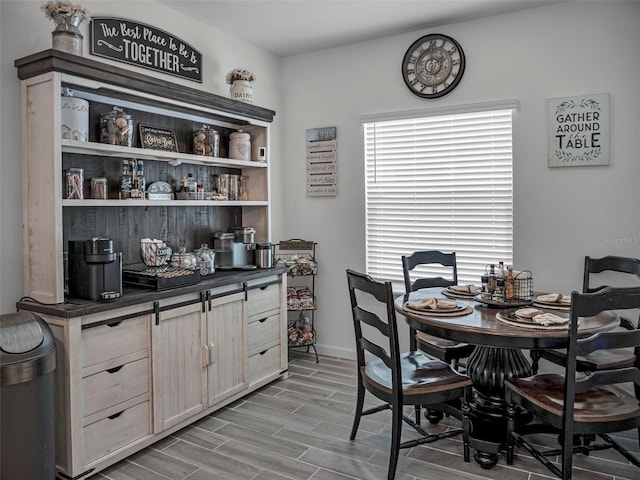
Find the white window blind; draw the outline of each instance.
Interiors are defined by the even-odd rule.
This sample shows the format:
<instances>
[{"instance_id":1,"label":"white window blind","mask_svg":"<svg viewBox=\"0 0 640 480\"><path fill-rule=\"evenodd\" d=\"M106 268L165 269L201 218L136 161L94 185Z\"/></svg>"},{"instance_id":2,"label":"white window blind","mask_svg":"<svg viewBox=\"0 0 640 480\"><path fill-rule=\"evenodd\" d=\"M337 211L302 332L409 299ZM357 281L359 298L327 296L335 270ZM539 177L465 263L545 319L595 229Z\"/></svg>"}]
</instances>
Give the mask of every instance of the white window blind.
<instances>
[{"instance_id":1,"label":"white window blind","mask_svg":"<svg viewBox=\"0 0 640 480\"><path fill-rule=\"evenodd\" d=\"M370 121L363 117L366 170L366 245L367 273L377 278L393 281L399 290L404 291L401 257L414 251L435 249L456 252L459 283L478 284L487 264L502 261L512 265L512 107L495 110L415 117L401 119L395 113L392 120ZM433 272L441 276L441 269Z\"/></svg>"}]
</instances>

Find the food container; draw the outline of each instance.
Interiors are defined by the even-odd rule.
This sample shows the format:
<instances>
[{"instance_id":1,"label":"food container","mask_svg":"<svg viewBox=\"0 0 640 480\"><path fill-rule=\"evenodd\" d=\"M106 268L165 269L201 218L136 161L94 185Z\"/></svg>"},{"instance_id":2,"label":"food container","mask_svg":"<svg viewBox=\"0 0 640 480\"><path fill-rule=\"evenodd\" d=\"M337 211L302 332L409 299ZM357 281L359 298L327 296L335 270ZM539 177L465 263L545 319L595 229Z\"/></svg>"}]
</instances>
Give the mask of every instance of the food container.
<instances>
[{"instance_id":1,"label":"food container","mask_svg":"<svg viewBox=\"0 0 640 480\"><path fill-rule=\"evenodd\" d=\"M179 251L172 254L170 260L170 266L173 267L189 269L196 269L197 265L197 259L195 255L190 252L186 252L186 247L180 247Z\"/></svg>"},{"instance_id":2,"label":"food container","mask_svg":"<svg viewBox=\"0 0 640 480\"><path fill-rule=\"evenodd\" d=\"M272 247L271 243L258 243L256 246L256 266L259 268L272 268Z\"/></svg>"},{"instance_id":3,"label":"food container","mask_svg":"<svg viewBox=\"0 0 640 480\"><path fill-rule=\"evenodd\" d=\"M209 126L203 125L202 128L194 131L193 140L193 144L194 154L201 155L219 157L220 155L220 134Z\"/></svg>"},{"instance_id":4,"label":"food container","mask_svg":"<svg viewBox=\"0 0 640 480\"><path fill-rule=\"evenodd\" d=\"M101 143L129 147L133 146L133 117L122 110L122 108L115 106L112 111L101 115L100 126L100 134Z\"/></svg>"},{"instance_id":5,"label":"food container","mask_svg":"<svg viewBox=\"0 0 640 480\"><path fill-rule=\"evenodd\" d=\"M62 139L81 141L85 142L89 141L89 105L88 101L73 96L73 90L64 87L61 99L61 131Z\"/></svg>"},{"instance_id":6,"label":"food container","mask_svg":"<svg viewBox=\"0 0 640 480\"><path fill-rule=\"evenodd\" d=\"M91 179L91 198L95 199L108 200L108 180L104 177L95 177Z\"/></svg>"},{"instance_id":7,"label":"food container","mask_svg":"<svg viewBox=\"0 0 640 480\"><path fill-rule=\"evenodd\" d=\"M239 199L239 175L230 174L229 177L229 181L228 200L235 201Z\"/></svg>"},{"instance_id":8,"label":"food container","mask_svg":"<svg viewBox=\"0 0 640 480\"><path fill-rule=\"evenodd\" d=\"M84 170L81 168L69 168L66 173L66 199L83 199L84 197L83 193L84 179Z\"/></svg>"},{"instance_id":9,"label":"food container","mask_svg":"<svg viewBox=\"0 0 640 480\"><path fill-rule=\"evenodd\" d=\"M250 161L251 157L251 142L250 135L240 130L230 133L229 150L229 158L233 159Z\"/></svg>"},{"instance_id":10,"label":"food container","mask_svg":"<svg viewBox=\"0 0 640 480\"><path fill-rule=\"evenodd\" d=\"M201 244L200 248L194 251L195 256L196 254L198 267L200 270L201 275L206 275L210 274L215 273L215 250L210 249L207 244Z\"/></svg>"},{"instance_id":11,"label":"food container","mask_svg":"<svg viewBox=\"0 0 640 480\"><path fill-rule=\"evenodd\" d=\"M222 199L227 200L229 199L229 188L230 174L220 174L216 176L217 189L217 193Z\"/></svg>"}]
</instances>

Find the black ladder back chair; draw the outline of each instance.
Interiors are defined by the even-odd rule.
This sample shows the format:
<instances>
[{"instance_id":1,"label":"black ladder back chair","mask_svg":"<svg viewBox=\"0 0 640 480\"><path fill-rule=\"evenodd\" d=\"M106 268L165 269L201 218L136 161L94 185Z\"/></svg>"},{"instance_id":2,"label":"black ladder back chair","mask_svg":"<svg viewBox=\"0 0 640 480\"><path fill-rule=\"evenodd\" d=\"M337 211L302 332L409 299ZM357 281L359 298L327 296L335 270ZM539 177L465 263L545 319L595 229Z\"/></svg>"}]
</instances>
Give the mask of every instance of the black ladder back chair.
<instances>
[{"instance_id":1,"label":"black ladder back chair","mask_svg":"<svg viewBox=\"0 0 640 480\"><path fill-rule=\"evenodd\" d=\"M601 285L596 287L591 286L591 275L607 271L628 274L624 279L628 279L630 275L634 275L640 280L640 260L635 258L612 256L607 256L600 258L593 258L585 256L582 293L591 293L607 287ZM577 357L577 371L588 372L615 366L632 365L640 351L635 351L628 349L617 349L605 351L596 351L588 355ZM566 350L537 350L531 352L533 372L537 374L539 358L564 366L566 359ZM635 325L628 317L621 317L620 325L629 330L639 328L640 320L636 320Z\"/></svg>"},{"instance_id":2,"label":"black ladder back chair","mask_svg":"<svg viewBox=\"0 0 640 480\"><path fill-rule=\"evenodd\" d=\"M469 440L470 426L468 402L472 394L472 383L469 377L454 370L445 362L430 359L421 353L414 351L401 353L399 347L395 309L391 282L378 282L369 276L347 269L347 277L356 343L358 377L356 411L349 440L354 441L362 417L388 409L392 410L392 433L388 475L389 480L394 479L400 450L446 438L462 433L464 462L469 462ZM403 413L403 406L424 404L461 420L462 427L430 434ZM422 437L401 443L402 421L413 427ZM363 411L366 390L385 403Z\"/></svg>"},{"instance_id":3,"label":"black ladder back chair","mask_svg":"<svg viewBox=\"0 0 640 480\"><path fill-rule=\"evenodd\" d=\"M572 293L568 346L564 374L541 374L526 378L513 378L505 381L508 421L507 464L513 464L515 445L522 446L557 476L565 480L572 477L573 453L582 453L586 455L591 451L612 448L616 450L635 466L640 468L640 456L630 452L607 434L635 429L640 433L640 359L630 366L617 366L584 374L577 371L577 358L595 351L623 348L640 348L640 333L638 329L597 333L587 338L578 337L579 318L594 316L600 314L613 315L612 310L640 309L640 287L628 288L607 288L591 293ZM528 434L546 432L560 434L561 448L545 448L540 446L540 441L538 436L534 444L525 438ZM516 427L516 409L518 405L532 413L541 423ZM561 465L551 462L547 457L561 455ZM619 385L635 384L635 395Z\"/></svg>"},{"instance_id":4,"label":"black ladder back chair","mask_svg":"<svg viewBox=\"0 0 640 480\"><path fill-rule=\"evenodd\" d=\"M452 286L458 284L456 252L447 253L436 250L426 250L424 251L417 251L407 256L402 256L402 260L405 288L406 293L423 288ZM473 345L441 339L427 334L410 329L410 349L422 351L430 356L452 364L456 369L460 359L468 357L474 349ZM424 265L433 265L438 264L442 266L451 268L449 278L440 277L421 277L412 279L415 268Z\"/></svg>"}]
</instances>

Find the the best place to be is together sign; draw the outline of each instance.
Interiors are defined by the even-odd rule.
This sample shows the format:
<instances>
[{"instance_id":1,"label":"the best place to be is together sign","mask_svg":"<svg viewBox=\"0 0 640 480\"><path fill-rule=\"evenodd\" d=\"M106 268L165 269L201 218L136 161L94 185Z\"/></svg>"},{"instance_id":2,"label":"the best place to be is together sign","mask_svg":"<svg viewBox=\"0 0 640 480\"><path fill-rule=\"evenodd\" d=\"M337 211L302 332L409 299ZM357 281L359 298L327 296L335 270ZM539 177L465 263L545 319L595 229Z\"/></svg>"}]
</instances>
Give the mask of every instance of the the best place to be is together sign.
<instances>
[{"instance_id":1,"label":"the best place to be is together sign","mask_svg":"<svg viewBox=\"0 0 640 480\"><path fill-rule=\"evenodd\" d=\"M91 21L91 54L103 57L195 81L202 82L202 55L186 42L164 31L151 26L125 19L105 17L94 17Z\"/></svg>"},{"instance_id":2,"label":"the best place to be is together sign","mask_svg":"<svg viewBox=\"0 0 640 480\"><path fill-rule=\"evenodd\" d=\"M609 165L610 158L609 93L550 99L548 105L549 143L548 162L549 167L575 166Z\"/></svg>"}]
</instances>

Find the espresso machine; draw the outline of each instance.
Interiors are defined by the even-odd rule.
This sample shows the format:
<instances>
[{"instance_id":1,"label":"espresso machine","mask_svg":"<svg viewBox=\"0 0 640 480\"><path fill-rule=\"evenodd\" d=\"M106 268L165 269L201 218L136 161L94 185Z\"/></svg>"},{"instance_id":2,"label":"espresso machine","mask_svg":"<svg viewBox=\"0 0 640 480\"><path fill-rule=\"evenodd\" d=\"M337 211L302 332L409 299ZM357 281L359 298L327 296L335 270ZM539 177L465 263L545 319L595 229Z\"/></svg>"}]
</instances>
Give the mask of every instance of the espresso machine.
<instances>
[{"instance_id":1,"label":"espresso machine","mask_svg":"<svg viewBox=\"0 0 640 480\"><path fill-rule=\"evenodd\" d=\"M114 252L113 240L107 238L98 237L83 241L68 241L68 250L69 297L90 300L103 300L116 298L122 296L122 252Z\"/></svg>"},{"instance_id":2,"label":"espresso machine","mask_svg":"<svg viewBox=\"0 0 640 480\"><path fill-rule=\"evenodd\" d=\"M216 269L224 270L237 269L255 269L255 229L252 227L240 227L238 228L229 228L229 232L216 232L214 235L215 265Z\"/></svg>"}]
</instances>

